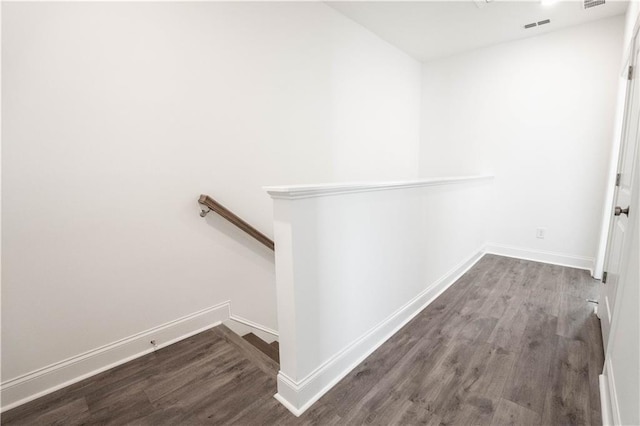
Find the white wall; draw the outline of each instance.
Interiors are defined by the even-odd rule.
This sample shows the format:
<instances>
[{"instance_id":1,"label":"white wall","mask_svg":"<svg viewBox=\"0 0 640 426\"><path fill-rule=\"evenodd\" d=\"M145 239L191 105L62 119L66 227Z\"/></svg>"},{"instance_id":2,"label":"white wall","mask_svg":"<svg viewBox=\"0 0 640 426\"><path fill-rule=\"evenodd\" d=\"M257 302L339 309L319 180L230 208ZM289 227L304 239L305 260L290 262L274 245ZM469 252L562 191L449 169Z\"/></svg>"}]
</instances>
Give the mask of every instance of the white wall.
<instances>
[{"instance_id":1,"label":"white wall","mask_svg":"<svg viewBox=\"0 0 640 426\"><path fill-rule=\"evenodd\" d=\"M201 220L196 201L200 193L210 194L268 235L272 234L271 200L260 188L266 184L367 179L413 178L418 175L420 64L321 3L3 3L2 9L2 174L2 381L7 380L230 299L233 313L276 329L273 253L213 215Z\"/></svg>"},{"instance_id":2,"label":"white wall","mask_svg":"<svg viewBox=\"0 0 640 426\"><path fill-rule=\"evenodd\" d=\"M430 62L423 65L423 98L420 164L421 175L426 177L453 174L491 173L495 175L494 223L489 239L499 251L591 268L598 246L611 146L617 88L621 66L621 50L624 18L619 16L535 37L498 45ZM538 227L547 229L545 239L535 238Z\"/></svg>"},{"instance_id":3,"label":"white wall","mask_svg":"<svg viewBox=\"0 0 640 426\"><path fill-rule=\"evenodd\" d=\"M455 277L479 258L486 240L488 192L492 183L491 178L458 182L413 182L393 188L383 186L271 188L270 192L275 198L275 224L276 260L281 371L278 376L278 398L297 415L302 412L453 281Z\"/></svg>"}]
</instances>

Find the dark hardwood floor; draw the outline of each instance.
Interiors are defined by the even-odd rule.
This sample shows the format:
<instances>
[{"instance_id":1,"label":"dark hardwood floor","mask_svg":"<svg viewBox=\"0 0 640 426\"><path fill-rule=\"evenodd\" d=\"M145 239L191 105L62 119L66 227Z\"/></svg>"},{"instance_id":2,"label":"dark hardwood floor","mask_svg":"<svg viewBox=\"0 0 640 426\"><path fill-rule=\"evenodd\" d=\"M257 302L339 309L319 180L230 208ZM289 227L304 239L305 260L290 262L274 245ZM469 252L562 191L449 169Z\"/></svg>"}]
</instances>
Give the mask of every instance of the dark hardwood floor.
<instances>
[{"instance_id":1,"label":"dark hardwood floor","mask_svg":"<svg viewBox=\"0 0 640 426\"><path fill-rule=\"evenodd\" d=\"M277 424L317 424L542 425L599 425L601 421L598 380L604 362L599 322L586 298L597 298L597 284L586 271L490 255L486 255L469 271L421 313L369 357L301 417L297 419L275 400L277 364L223 325L9 411L1 417L5 425L92 424L187 425L214 424L264 425Z\"/></svg>"}]
</instances>

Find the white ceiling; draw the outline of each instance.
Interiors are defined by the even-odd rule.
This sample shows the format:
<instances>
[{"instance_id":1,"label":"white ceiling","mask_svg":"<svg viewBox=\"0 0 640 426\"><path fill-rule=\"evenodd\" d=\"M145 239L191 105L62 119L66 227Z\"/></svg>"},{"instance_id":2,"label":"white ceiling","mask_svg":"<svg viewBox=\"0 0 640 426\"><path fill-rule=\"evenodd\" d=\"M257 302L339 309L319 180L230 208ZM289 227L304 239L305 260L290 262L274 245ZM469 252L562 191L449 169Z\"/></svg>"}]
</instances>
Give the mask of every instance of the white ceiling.
<instances>
[{"instance_id":1,"label":"white ceiling","mask_svg":"<svg viewBox=\"0 0 640 426\"><path fill-rule=\"evenodd\" d=\"M529 37L553 31L562 28L623 14L626 10L627 2L607 0L604 5L596 6L585 10L581 1L560 1L551 5L542 5L540 1L505 1L495 0L488 3L480 0L483 7L479 8L474 1L330 1L326 3L339 12L364 26L379 36L420 61L424 61L498 43ZM539 21L551 18L551 23L536 28L524 29L525 24Z\"/></svg>"}]
</instances>

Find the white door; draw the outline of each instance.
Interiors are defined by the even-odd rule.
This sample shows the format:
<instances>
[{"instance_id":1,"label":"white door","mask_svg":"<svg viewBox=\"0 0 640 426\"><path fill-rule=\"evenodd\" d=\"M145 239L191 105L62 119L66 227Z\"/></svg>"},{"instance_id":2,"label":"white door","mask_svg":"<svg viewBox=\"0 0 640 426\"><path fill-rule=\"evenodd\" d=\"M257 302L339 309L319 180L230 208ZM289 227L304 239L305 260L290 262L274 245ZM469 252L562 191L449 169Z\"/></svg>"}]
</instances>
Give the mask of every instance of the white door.
<instances>
[{"instance_id":1,"label":"white door","mask_svg":"<svg viewBox=\"0 0 640 426\"><path fill-rule=\"evenodd\" d=\"M600 382L603 425L640 425L640 283L640 158L636 154L635 165L636 171L632 194L630 215L625 232L625 245L621 262L620 277L618 282L614 314L612 318L609 338L607 343L604 367Z\"/></svg>"},{"instance_id":2,"label":"white door","mask_svg":"<svg viewBox=\"0 0 640 426\"><path fill-rule=\"evenodd\" d=\"M632 42L631 54L629 60L633 67L632 76L628 83L625 106L623 130L618 167L619 176L614 197L614 209L611 219L605 264L606 280L602 285L598 309L601 325L605 350L607 346L615 305L621 270L621 263L625 242L628 237L629 219L629 214L639 214L630 207L633 181L635 160L637 153L640 119L640 79L636 78L640 71L636 66L640 47L640 40L637 33Z\"/></svg>"}]
</instances>

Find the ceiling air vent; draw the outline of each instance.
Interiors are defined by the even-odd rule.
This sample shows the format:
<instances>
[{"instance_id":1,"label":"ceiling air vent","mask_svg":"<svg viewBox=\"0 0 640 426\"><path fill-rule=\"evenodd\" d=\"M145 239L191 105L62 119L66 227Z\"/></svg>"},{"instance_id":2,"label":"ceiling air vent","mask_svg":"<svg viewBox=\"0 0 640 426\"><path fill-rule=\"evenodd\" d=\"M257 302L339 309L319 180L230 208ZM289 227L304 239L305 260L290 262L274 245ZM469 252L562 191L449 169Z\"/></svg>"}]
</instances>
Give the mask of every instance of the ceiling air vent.
<instances>
[{"instance_id":1,"label":"ceiling air vent","mask_svg":"<svg viewBox=\"0 0 640 426\"><path fill-rule=\"evenodd\" d=\"M539 26L545 25L550 23L550 19L546 19L541 21L531 23L524 25L525 30L526 29L533 28Z\"/></svg>"},{"instance_id":2,"label":"ceiling air vent","mask_svg":"<svg viewBox=\"0 0 640 426\"><path fill-rule=\"evenodd\" d=\"M605 4L605 0L584 0L583 6L584 4L584 9L588 9L594 7Z\"/></svg>"}]
</instances>

